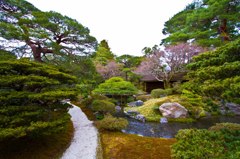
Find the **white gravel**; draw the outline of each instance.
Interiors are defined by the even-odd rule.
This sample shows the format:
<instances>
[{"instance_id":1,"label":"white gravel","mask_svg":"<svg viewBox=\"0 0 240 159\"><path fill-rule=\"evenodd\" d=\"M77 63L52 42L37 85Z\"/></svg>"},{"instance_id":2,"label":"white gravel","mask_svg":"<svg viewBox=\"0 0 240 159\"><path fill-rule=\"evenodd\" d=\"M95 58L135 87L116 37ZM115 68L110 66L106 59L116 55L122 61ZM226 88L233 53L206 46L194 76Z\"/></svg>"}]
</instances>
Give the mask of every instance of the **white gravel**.
<instances>
[{"instance_id":1,"label":"white gravel","mask_svg":"<svg viewBox=\"0 0 240 159\"><path fill-rule=\"evenodd\" d=\"M85 114L84 114L80 108L72 104L70 104L74 107L69 110L69 114L71 115L71 119L73 123L75 131L74 132L74 136L69 147L64 153L61 159L95 159L96 157L96 153L98 136L98 132L91 121L89 121Z\"/></svg>"}]
</instances>

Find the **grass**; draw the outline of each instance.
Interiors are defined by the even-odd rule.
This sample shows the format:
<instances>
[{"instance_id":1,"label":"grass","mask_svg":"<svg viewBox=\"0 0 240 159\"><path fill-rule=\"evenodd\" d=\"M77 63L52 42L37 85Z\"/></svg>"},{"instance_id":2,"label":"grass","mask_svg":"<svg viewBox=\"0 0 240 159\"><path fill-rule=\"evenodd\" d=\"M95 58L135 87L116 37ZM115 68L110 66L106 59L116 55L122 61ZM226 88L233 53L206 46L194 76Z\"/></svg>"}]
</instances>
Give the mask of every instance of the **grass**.
<instances>
[{"instance_id":1,"label":"grass","mask_svg":"<svg viewBox=\"0 0 240 159\"><path fill-rule=\"evenodd\" d=\"M170 159L171 157L171 153L170 149L171 145L175 143L177 141L174 139L152 138L148 137L142 137L135 135L129 134L125 134L118 132L113 132L103 131L105 132L101 132L101 141L103 149L103 158L106 159Z\"/></svg>"},{"instance_id":2,"label":"grass","mask_svg":"<svg viewBox=\"0 0 240 159\"><path fill-rule=\"evenodd\" d=\"M0 159L56 159L60 158L69 145L71 141L73 134L74 129L71 121L69 121L66 131L60 134L57 134L43 138L35 140L29 139L22 139L14 142L2 143L0 145Z\"/></svg>"}]
</instances>

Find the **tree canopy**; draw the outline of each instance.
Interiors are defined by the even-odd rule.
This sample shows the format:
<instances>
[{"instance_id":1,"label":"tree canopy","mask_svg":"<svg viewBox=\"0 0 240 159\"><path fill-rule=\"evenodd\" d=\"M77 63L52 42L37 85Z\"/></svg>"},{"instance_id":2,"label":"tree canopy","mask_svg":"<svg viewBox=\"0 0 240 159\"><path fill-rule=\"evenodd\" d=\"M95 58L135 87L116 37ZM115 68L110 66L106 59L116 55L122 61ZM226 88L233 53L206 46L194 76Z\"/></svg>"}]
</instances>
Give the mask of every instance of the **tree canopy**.
<instances>
[{"instance_id":1,"label":"tree canopy","mask_svg":"<svg viewBox=\"0 0 240 159\"><path fill-rule=\"evenodd\" d=\"M182 11L178 13L165 23L162 33L169 36L162 40L162 44L174 44L178 42L182 42L193 41L200 45L205 46L210 46L215 47L220 46L226 42L233 41L239 37L240 29L239 31L240 26L239 22L240 12L240 0L195 0L190 4Z\"/></svg>"},{"instance_id":2,"label":"tree canopy","mask_svg":"<svg viewBox=\"0 0 240 159\"><path fill-rule=\"evenodd\" d=\"M134 56L125 54L117 57L116 56L116 60L118 63L122 63L124 66L124 68L129 68L138 67L136 66L140 65L141 62L143 58L142 57Z\"/></svg>"},{"instance_id":3,"label":"tree canopy","mask_svg":"<svg viewBox=\"0 0 240 159\"><path fill-rule=\"evenodd\" d=\"M63 60L70 57L72 58L76 55L85 56L94 52L97 43L96 39L89 34L89 29L85 27L74 19L68 17L52 11L48 12L42 12L26 1L7 0L5 1L1 1L1 9L0 11L2 15L0 18L0 36L4 39L0 42L1 47L12 52L21 57L33 55L34 60L41 62L44 60Z\"/></svg>"}]
</instances>

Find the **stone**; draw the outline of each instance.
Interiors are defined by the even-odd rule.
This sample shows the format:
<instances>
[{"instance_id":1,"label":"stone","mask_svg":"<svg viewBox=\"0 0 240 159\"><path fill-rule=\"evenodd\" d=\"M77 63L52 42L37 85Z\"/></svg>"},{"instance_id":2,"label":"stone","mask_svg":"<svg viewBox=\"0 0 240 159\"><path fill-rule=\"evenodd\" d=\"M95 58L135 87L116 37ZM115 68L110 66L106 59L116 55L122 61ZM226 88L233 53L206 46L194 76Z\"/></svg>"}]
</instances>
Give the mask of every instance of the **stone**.
<instances>
[{"instance_id":1,"label":"stone","mask_svg":"<svg viewBox=\"0 0 240 159\"><path fill-rule=\"evenodd\" d=\"M161 118L160 119L160 123L168 123L168 122L167 118L163 117Z\"/></svg>"},{"instance_id":2,"label":"stone","mask_svg":"<svg viewBox=\"0 0 240 159\"><path fill-rule=\"evenodd\" d=\"M145 103L143 101L139 100L137 101L136 102L136 106L141 106Z\"/></svg>"},{"instance_id":3,"label":"stone","mask_svg":"<svg viewBox=\"0 0 240 159\"><path fill-rule=\"evenodd\" d=\"M240 115L240 105L235 103L226 103L225 107L231 112L236 115Z\"/></svg>"},{"instance_id":4,"label":"stone","mask_svg":"<svg viewBox=\"0 0 240 159\"><path fill-rule=\"evenodd\" d=\"M115 108L116 112L120 112L122 108L120 107L122 106L116 106Z\"/></svg>"},{"instance_id":5,"label":"stone","mask_svg":"<svg viewBox=\"0 0 240 159\"><path fill-rule=\"evenodd\" d=\"M133 110L127 110L129 111L124 111L125 114L132 118L136 119L140 121L145 122L146 120L145 116L141 114L137 111Z\"/></svg>"},{"instance_id":6,"label":"stone","mask_svg":"<svg viewBox=\"0 0 240 159\"><path fill-rule=\"evenodd\" d=\"M159 109L163 116L167 118L186 118L188 115L188 110L183 106L178 103L174 102L176 103L165 103L160 106Z\"/></svg>"},{"instance_id":7,"label":"stone","mask_svg":"<svg viewBox=\"0 0 240 159\"><path fill-rule=\"evenodd\" d=\"M127 106L131 107L135 107L136 105L136 101L128 103L127 102Z\"/></svg>"},{"instance_id":8,"label":"stone","mask_svg":"<svg viewBox=\"0 0 240 159\"><path fill-rule=\"evenodd\" d=\"M143 101L139 100L137 101L131 102L127 104L127 105L131 107L141 106L145 103Z\"/></svg>"},{"instance_id":9,"label":"stone","mask_svg":"<svg viewBox=\"0 0 240 159\"><path fill-rule=\"evenodd\" d=\"M145 116L141 114L139 114L135 116L135 119L139 120L143 122L147 121L146 120Z\"/></svg>"}]
</instances>

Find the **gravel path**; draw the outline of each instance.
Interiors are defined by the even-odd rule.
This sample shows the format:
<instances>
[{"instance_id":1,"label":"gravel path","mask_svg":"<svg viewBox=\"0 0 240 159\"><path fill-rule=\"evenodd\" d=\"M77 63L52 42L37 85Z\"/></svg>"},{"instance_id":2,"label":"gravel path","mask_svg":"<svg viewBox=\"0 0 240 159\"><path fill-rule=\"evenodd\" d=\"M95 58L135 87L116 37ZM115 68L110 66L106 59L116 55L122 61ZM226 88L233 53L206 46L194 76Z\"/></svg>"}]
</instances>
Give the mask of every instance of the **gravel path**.
<instances>
[{"instance_id":1,"label":"gravel path","mask_svg":"<svg viewBox=\"0 0 240 159\"><path fill-rule=\"evenodd\" d=\"M61 159L94 159L96 158L96 154L98 135L97 129L94 127L92 121L89 121L85 114L84 114L80 108L72 104L70 104L74 107L69 110L69 114L71 115L71 119L73 123L75 131L74 132L74 136L72 140L71 144L67 150L66 150Z\"/></svg>"}]
</instances>

